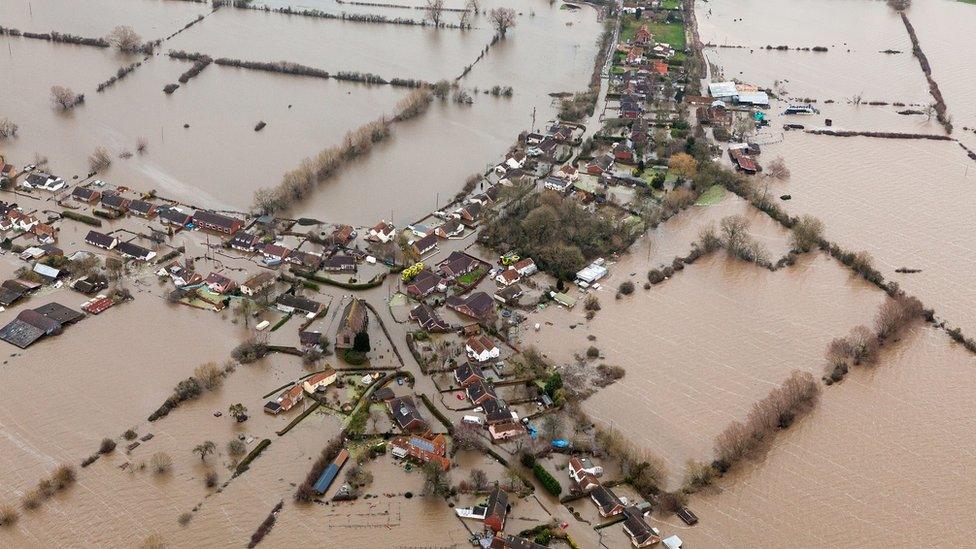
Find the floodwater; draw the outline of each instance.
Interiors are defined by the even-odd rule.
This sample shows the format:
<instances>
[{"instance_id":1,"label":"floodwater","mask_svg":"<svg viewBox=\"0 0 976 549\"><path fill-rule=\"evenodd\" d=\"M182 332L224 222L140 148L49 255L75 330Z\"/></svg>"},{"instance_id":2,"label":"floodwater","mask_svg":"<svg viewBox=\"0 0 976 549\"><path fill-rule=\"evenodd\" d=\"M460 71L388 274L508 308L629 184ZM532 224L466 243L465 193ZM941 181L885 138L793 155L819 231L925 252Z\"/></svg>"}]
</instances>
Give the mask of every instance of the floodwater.
<instances>
[{"instance_id":1,"label":"floodwater","mask_svg":"<svg viewBox=\"0 0 976 549\"><path fill-rule=\"evenodd\" d=\"M131 26L144 40L153 40L165 37L201 15L205 15L211 11L209 3L182 1L134 0L97 0L85 1L82 9L74 0L5 0L0 6L0 21L4 27L16 28L22 31L69 33L91 38L104 37L119 25Z\"/></svg>"}]
</instances>

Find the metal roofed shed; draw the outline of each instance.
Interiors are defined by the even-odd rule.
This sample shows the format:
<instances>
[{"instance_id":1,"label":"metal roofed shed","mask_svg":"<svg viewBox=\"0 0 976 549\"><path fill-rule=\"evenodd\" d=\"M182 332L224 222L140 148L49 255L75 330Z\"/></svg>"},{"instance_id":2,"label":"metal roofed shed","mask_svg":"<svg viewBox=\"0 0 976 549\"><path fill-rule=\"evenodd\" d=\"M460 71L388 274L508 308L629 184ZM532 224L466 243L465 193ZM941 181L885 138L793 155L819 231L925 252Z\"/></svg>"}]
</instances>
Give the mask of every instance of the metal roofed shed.
<instances>
[{"instance_id":1,"label":"metal roofed shed","mask_svg":"<svg viewBox=\"0 0 976 549\"><path fill-rule=\"evenodd\" d=\"M766 92L758 91L754 92L738 92L736 101L741 104L745 104L755 106L769 107L769 97Z\"/></svg>"},{"instance_id":2,"label":"metal roofed shed","mask_svg":"<svg viewBox=\"0 0 976 549\"><path fill-rule=\"evenodd\" d=\"M349 454L346 449L342 449L333 462L328 465L314 485L313 489L320 494L324 494L332 484L342 466L348 458Z\"/></svg>"},{"instance_id":3,"label":"metal roofed shed","mask_svg":"<svg viewBox=\"0 0 976 549\"><path fill-rule=\"evenodd\" d=\"M600 262L595 261L577 273L576 276L578 282L582 282L587 284L591 284L603 278L608 274L608 270Z\"/></svg>"},{"instance_id":4,"label":"metal roofed shed","mask_svg":"<svg viewBox=\"0 0 976 549\"><path fill-rule=\"evenodd\" d=\"M709 93L712 97L721 98L730 98L738 96L739 93L734 82L712 82L708 84Z\"/></svg>"}]
</instances>

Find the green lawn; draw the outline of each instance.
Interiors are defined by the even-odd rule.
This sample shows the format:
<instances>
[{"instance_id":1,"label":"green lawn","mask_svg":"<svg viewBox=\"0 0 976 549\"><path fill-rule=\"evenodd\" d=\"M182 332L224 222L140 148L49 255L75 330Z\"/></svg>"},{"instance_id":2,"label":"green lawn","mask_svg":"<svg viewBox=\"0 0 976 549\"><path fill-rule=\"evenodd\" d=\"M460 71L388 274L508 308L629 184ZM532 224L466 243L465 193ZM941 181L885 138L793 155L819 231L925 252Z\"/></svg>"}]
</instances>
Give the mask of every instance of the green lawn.
<instances>
[{"instance_id":1,"label":"green lawn","mask_svg":"<svg viewBox=\"0 0 976 549\"><path fill-rule=\"evenodd\" d=\"M667 43L677 50L683 50L686 45L684 24L678 23L661 23L649 22L636 19L629 15L625 15L621 21L620 38L620 42L625 42L632 39L642 24L647 24L649 31L653 34L655 42L660 42Z\"/></svg>"},{"instance_id":2,"label":"green lawn","mask_svg":"<svg viewBox=\"0 0 976 549\"><path fill-rule=\"evenodd\" d=\"M661 8L666 9L680 9L681 5L680 0L663 0L661 3Z\"/></svg>"},{"instance_id":3,"label":"green lawn","mask_svg":"<svg viewBox=\"0 0 976 549\"><path fill-rule=\"evenodd\" d=\"M457 285L464 287L468 286L476 282L487 270L486 268L482 266L470 272L460 276L456 279Z\"/></svg>"},{"instance_id":4,"label":"green lawn","mask_svg":"<svg viewBox=\"0 0 976 549\"><path fill-rule=\"evenodd\" d=\"M726 193L725 188L720 185L714 185L706 190L699 198L695 205L704 206L709 206L721 202L724 198Z\"/></svg>"}]
</instances>

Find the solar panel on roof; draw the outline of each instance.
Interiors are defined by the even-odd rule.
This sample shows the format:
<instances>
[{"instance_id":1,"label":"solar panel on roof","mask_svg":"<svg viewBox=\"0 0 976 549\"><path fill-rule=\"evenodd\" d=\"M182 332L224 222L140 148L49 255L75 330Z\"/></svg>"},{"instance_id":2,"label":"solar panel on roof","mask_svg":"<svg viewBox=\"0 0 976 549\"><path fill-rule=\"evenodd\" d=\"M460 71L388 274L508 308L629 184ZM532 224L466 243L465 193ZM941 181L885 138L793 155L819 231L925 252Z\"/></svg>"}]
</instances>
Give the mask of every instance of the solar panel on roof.
<instances>
[{"instance_id":1,"label":"solar panel on roof","mask_svg":"<svg viewBox=\"0 0 976 549\"><path fill-rule=\"evenodd\" d=\"M431 442L424 439L418 438L411 438L411 444L416 447L421 449L427 452L433 453L435 450L434 446Z\"/></svg>"}]
</instances>

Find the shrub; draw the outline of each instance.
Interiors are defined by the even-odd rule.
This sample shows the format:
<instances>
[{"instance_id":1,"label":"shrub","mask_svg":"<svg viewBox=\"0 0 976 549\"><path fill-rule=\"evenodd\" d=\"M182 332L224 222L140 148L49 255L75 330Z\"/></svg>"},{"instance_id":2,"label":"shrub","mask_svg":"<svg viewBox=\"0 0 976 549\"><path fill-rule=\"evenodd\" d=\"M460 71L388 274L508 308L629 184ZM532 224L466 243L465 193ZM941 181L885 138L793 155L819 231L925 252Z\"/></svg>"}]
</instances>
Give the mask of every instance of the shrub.
<instances>
[{"instance_id":1,"label":"shrub","mask_svg":"<svg viewBox=\"0 0 976 549\"><path fill-rule=\"evenodd\" d=\"M116 447L116 442L112 439L108 438L104 438L101 442L99 449L99 453L103 454L107 454L113 452Z\"/></svg>"},{"instance_id":2,"label":"shrub","mask_svg":"<svg viewBox=\"0 0 976 549\"><path fill-rule=\"evenodd\" d=\"M0 528L9 527L15 524L19 518L19 515L15 508L9 505L0 505Z\"/></svg>"},{"instance_id":3,"label":"shrub","mask_svg":"<svg viewBox=\"0 0 976 549\"><path fill-rule=\"evenodd\" d=\"M238 457L242 456L246 453L247 449L245 442L238 439L234 439L229 441L227 445L227 453L233 457Z\"/></svg>"},{"instance_id":4,"label":"shrub","mask_svg":"<svg viewBox=\"0 0 976 549\"><path fill-rule=\"evenodd\" d=\"M215 470L211 469L206 472L204 477L205 487L212 488L216 486L218 482L218 474Z\"/></svg>"},{"instance_id":5,"label":"shrub","mask_svg":"<svg viewBox=\"0 0 976 549\"><path fill-rule=\"evenodd\" d=\"M586 352L586 356L591 359L598 358L600 354L600 352L598 348L594 346L590 346L587 350Z\"/></svg>"},{"instance_id":6,"label":"shrub","mask_svg":"<svg viewBox=\"0 0 976 549\"><path fill-rule=\"evenodd\" d=\"M366 360L366 355L359 351L352 349L347 349L343 354L343 360L348 364L355 366L362 365Z\"/></svg>"},{"instance_id":7,"label":"shrub","mask_svg":"<svg viewBox=\"0 0 976 549\"><path fill-rule=\"evenodd\" d=\"M694 493L711 484L716 476L716 470L710 465L693 460L689 460L686 464L684 482L682 489L683 493Z\"/></svg>"},{"instance_id":8,"label":"shrub","mask_svg":"<svg viewBox=\"0 0 976 549\"><path fill-rule=\"evenodd\" d=\"M21 505L26 510L34 510L40 507L43 501L44 497L38 489L30 489L21 497Z\"/></svg>"},{"instance_id":9,"label":"shrub","mask_svg":"<svg viewBox=\"0 0 976 549\"><path fill-rule=\"evenodd\" d=\"M797 250L808 251L822 242L824 226L823 222L817 218L809 215L803 215L797 222L792 229L790 237L791 247Z\"/></svg>"},{"instance_id":10,"label":"shrub","mask_svg":"<svg viewBox=\"0 0 976 549\"><path fill-rule=\"evenodd\" d=\"M178 524L185 527L192 519L192 513L188 512L183 512L185 513L180 514L177 520Z\"/></svg>"},{"instance_id":11,"label":"shrub","mask_svg":"<svg viewBox=\"0 0 976 549\"><path fill-rule=\"evenodd\" d=\"M76 480L76 474L73 467L69 465L60 465L54 472L51 478L51 481L57 491L63 490L72 485Z\"/></svg>"},{"instance_id":12,"label":"shrub","mask_svg":"<svg viewBox=\"0 0 976 549\"><path fill-rule=\"evenodd\" d=\"M123 438L130 441L135 439L137 437L137 433L132 429L127 429L123 435Z\"/></svg>"},{"instance_id":13,"label":"shrub","mask_svg":"<svg viewBox=\"0 0 976 549\"><path fill-rule=\"evenodd\" d=\"M657 269L651 269L648 273L648 282L655 285L663 281L665 277L661 271Z\"/></svg>"},{"instance_id":14,"label":"shrub","mask_svg":"<svg viewBox=\"0 0 976 549\"><path fill-rule=\"evenodd\" d=\"M619 292L624 295L630 295L634 292L635 286L632 281L623 281L619 286Z\"/></svg>"},{"instance_id":15,"label":"shrub","mask_svg":"<svg viewBox=\"0 0 976 549\"><path fill-rule=\"evenodd\" d=\"M252 338L249 338L234 348L231 354L232 358L241 364L248 364L266 356L269 351L267 344Z\"/></svg>"},{"instance_id":16,"label":"shrub","mask_svg":"<svg viewBox=\"0 0 976 549\"><path fill-rule=\"evenodd\" d=\"M172 466L172 458L164 452L157 452L150 457L150 466L153 472L160 475L168 472Z\"/></svg>"},{"instance_id":17,"label":"shrub","mask_svg":"<svg viewBox=\"0 0 976 549\"><path fill-rule=\"evenodd\" d=\"M584 309L587 311L597 311L601 310L601 305L598 297L593 294L587 295L584 305Z\"/></svg>"},{"instance_id":18,"label":"shrub","mask_svg":"<svg viewBox=\"0 0 976 549\"><path fill-rule=\"evenodd\" d=\"M179 85L174 83L171 83L166 85L163 89L164 93L168 95L171 94L176 91L179 87Z\"/></svg>"}]
</instances>

